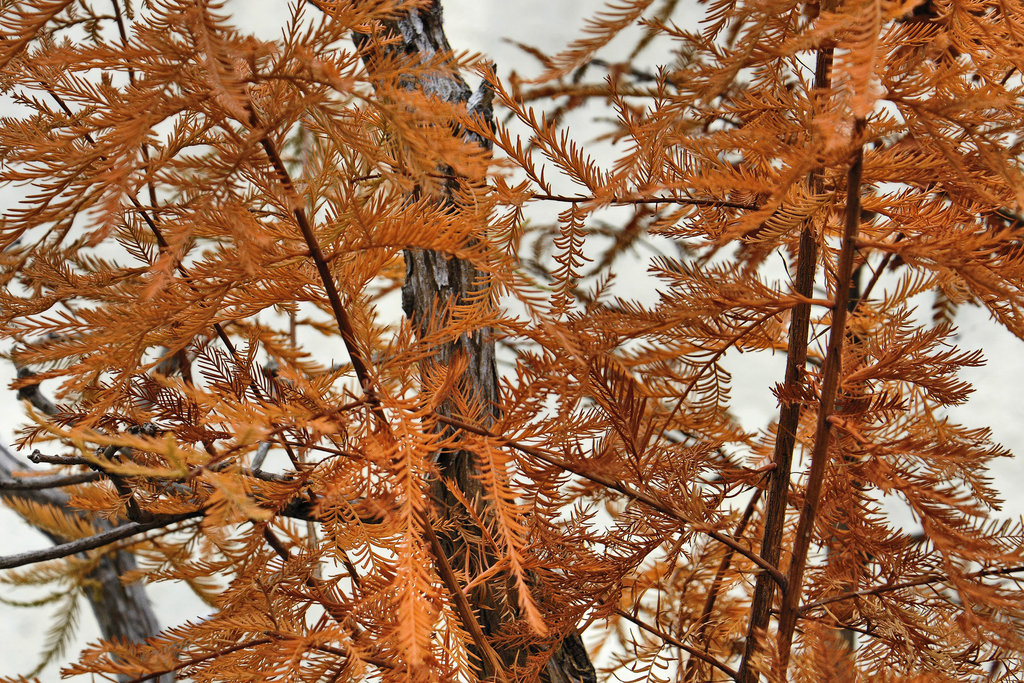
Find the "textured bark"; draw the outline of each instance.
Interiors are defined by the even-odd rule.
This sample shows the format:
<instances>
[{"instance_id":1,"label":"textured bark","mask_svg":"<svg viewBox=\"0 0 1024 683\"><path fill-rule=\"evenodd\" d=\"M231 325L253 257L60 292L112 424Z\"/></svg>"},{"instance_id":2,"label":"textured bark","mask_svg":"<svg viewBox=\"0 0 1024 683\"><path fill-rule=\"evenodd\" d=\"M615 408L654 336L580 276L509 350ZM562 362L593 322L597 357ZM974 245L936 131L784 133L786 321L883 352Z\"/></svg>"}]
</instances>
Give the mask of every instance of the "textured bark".
<instances>
[{"instance_id":1,"label":"textured bark","mask_svg":"<svg viewBox=\"0 0 1024 683\"><path fill-rule=\"evenodd\" d=\"M478 300L485 275L470 262L433 251L414 248L405 252L406 278L402 293L404 311L422 336L444 328L450 306ZM487 511L473 453L465 450L450 450L437 454L439 478L432 483L431 491L438 513L460 522L441 539L453 567L469 567L472 574L480 573L490 567L493 559L480 550L480 533L476 522L448 487L452 483L465 499L478 506L475 514L486 519ZM500 415L494 341L489 328L481 328L435 348L430 362L448 366L458 355L469 361L457 389L482 407L482 415L462 416L488 428ZM423 10L413 10L385 26L400 40L386 48L424 63L451 50L445 34L441 5L435 1ZM484 85L475 94L454 70L442 70L411 81L406 85L452 103L465 103L470 114L491 122L490 92ZM555 683L592 683L597 677L578 632L567 636L541 671L541 679ZM487 636L497 635L515 607L515 599L506 600L501 580L493 580L473 587L469 597ZM530 653L526 650L495 646L506 665L522 664ZM369 48L367 36L355 35L371 73L377 55ZM437 201L458 210L452 195L452 183ZM455 405L447 399L436 410L451 417ZM488 147L488 143L472 135L473 140Z\"/></svg>"},{"instance_id":2,"label":"textured bark","mask_svg":"<svg viewBox=\"0 0 1024 683\"><path fill-rule=\"evenodd\" d=\"M123 574L137 568L134 556L130 552L120 550L105 553L88 576L92 585L84 591L98 623L103 638L109 640L118 639L139 642L158 634L159 624L142 584L138 582L126 585L119 580ZM56 489L27 490L0 490L0 496L7 498L20 498L58 507L68 514L86 516L86 513L68 507L68 496ZM0 445L0 479L12 480L16 472L30 469L6 448ZM89 516L90 521L102 532L115 527L107 520ZM54 544L66 543L70 539L41 530ZM173 683L174 675L169 674L153 679L159 683Z\"/></svg>"}]
</instances>

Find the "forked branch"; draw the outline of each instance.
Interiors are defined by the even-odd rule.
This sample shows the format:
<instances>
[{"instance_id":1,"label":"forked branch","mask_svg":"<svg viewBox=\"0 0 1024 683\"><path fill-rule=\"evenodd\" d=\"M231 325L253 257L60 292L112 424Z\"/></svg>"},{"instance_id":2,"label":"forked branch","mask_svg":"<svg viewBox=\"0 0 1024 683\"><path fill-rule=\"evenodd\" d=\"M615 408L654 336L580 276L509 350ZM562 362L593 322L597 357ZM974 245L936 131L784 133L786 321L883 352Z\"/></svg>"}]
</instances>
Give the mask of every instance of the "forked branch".
<instances>
[{"instance_id":1,"label":"forked branch","mask_svg":"<svg viewBox=\"0 0 1024 683\"><path fill-rule=\"evenodd\" d=\"M842 371L842 355L846 334L846 323L851 280L861 219L861 181L863 169L863 136L866 126L865 119L857 119L852 138L857 148L847 176L846 214L843 238L836 271L835 296L836 304L832 312L831 326L824 366L821 393L810 468L794 545L780 616L777 650L783 679L788 665L793 635L798 615L803 577L829 456L833 414Z\"/></svg>"}]
</instances>

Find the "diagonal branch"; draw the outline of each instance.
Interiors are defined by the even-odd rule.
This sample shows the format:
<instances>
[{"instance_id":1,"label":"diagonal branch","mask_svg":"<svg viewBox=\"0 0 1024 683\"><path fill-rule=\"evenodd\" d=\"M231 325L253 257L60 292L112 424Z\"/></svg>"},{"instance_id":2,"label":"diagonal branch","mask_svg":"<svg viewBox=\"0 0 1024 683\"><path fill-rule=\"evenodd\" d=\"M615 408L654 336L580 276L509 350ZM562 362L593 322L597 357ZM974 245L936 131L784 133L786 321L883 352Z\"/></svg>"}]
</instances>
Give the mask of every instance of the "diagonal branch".
<instances>
[{"instance_id":1,"label":"diagonal branch","mask_svg":"<svg viewBox=\"0 0 1024 683\"><path fill-rule=\"evenodd\" d=\"M554 454L520 443L458 419L442 415L435 411L434 418L444 423L484 437L491 438L553 466L560 468L623 494L689 526L695 531L706 535L753 562L781 586L785 586L785 578L780 571L754 552L741 544L735 539L707 524L689 516L670 505L648 494L631 487L627 484L568 461Z\"/></svg>"},{"instance_id":2,"label":"diagonal branch","mask_svg":"<svg viewBox=\"0 0 1024 683\"><path fill-rule=\"evenodd\" d=\"M696 623L695 634L697 640L704 640L704 653L708 651L711 641L707 633L708 626L722 585L723 578L731 563L734 553L733 549L728 549L721 561L708 592L701 614ZM763 489L757 487L750 499L742 517L732 536L739 538L752 517L762 493ZM692 659L684 671L684 681L689 682L695 677L697 670Z\"/></svg>"},{"instance_id":3,"label":"diagonal branch","mask_svg":"<svg viewBox=\"0 0 1024 683\"><path fill-rule=\"evenodd\" d=\"M89 602L104 639L140 642L157 634L159 623L141 582L127 584L121 581L121 576L138 568L133 554L119 547L115 552L103 553L86 576L89 588L83 591ZM0 497L6 499L19 498L59 508L71 515L83 516L87 513L68 507L68 496L51 485L45 488L22 487L41 481L56 484L58 479L65 479L58 485L69 485L77 476L100 477L95 471L82 475L54 476L6 482L11 488L0 486ZM0 445L0 475L7 479L14 479L14 472L25 470L26 466L6 448ZM40 529L55 544L64 543L67 539ZM102 519L94 521L102 528L112 528L112 522ZM174 679L169 676L159 676L160 683L169 683Z\"/></svg>"},{"instance_id":4,"label":"diagonal branch","mask_svg":"<svg viewBox=\"0 0 1024 683\"><path fill-rule=\"evenodd\" d=\"M48 549L26 552L12 555L0 556L0 569L7 569L69 556L78 553L102 547L123 539L137 535L181 521L204 515L204 509L183 513L161 516L151 521L143 523L131 522L85 538L60 544Z\"/></svg>"},{"instance_id":5,"label":"diagonal branch","mask_svg":"<svg viewBox=\"0 0 1024 683\"><path fill-rule=\"evenodd\" d=\"M681 641L677 638L659 628L651 625L620 609L615 609L614 613L667 642L681 649L689 654L694 658L701 660L722 671L735 681L738 677L738 672L708 654Z\"/></svg>"},{"instance_id":6,"label":"diagonal branch","mask_svg":"<svg viewBox=\"0 0 1024 683\"><path fill-rule=\"evenodd\" d=\"M504 673L504 666L500 658L487 640L470 604L451 567L441 543L433 529L431 522L424 514L420 520L432 554L438 566L438 570L463 625L468 629L474 644L479 650L484 665L485 675L494 677L502 683L509 683Z\"/></svg>"},{"instance_id":7,"label":"diagonal branch","mask_svg":"<svg viewBox=\"0 0 1024 683\"><path fill-rule=\"evenodd\" d=\"M338 290L308 218L298 199L293 182L274 144L267 135L263 135L260 142L294 208L292 212L320 277L337 323L340 334L364 393L371 398L374 394L373 381L367 364L359 350L354 329L342 302ZM387 423L380 405L374 405L374 412L383 424ZM251 123L255 128L259 124L255 114L251 112L252 119Z\"/></svg>"}]
</instances>

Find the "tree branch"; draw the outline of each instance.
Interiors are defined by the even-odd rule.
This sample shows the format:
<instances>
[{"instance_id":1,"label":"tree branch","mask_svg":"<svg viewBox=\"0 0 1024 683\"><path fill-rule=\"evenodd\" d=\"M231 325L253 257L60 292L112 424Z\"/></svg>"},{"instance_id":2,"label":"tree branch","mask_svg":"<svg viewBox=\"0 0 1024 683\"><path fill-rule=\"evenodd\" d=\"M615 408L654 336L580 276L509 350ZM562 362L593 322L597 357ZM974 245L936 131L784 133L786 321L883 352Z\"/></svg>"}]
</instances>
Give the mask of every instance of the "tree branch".
<instances>
[{"instance_id":1,"label":"tree branch","mask_svg":"<svg viewBox=\"0 0 1024 683\"><path fill-rule=\"evenodd\" d=\"M28 552L4 556L0 556L0 569L7 569L69 556L76 553L96 549L123 539L178 522L204 515L203 509L189 512L162 516L149 522L141 523L131 522L85 538L60 544L48 549Z\"/></svg>"},{"instance_id":2,"label":"tree branch","mask_svg":"<svg viewBox=\"0 0 1024 683\"><path fill-rule=\"evenodd\" d=\"M772 475L765 507L765 518L762 535L761 555L773 565L779 565L797 431L800 422L801 404L798 400L781 401L773 458L776 468ZM775 586L760 575L756 581L752 599L743 657L740 667L740 680L744 683L754 683L758 676L753 663L761 645L761 639L770 619L770 612L775 594ZM810 305L805 303L794 307L790 324L786 370L783 384L784 390L793 391L801 385L807 361L808 337L810 326ZM819 247L809 217L802 226L797 253L797 270L794 285L795 292L808 298L812 295ZM830 82L835 47L827 45L819 49L816 60L814 87L819 92L824 92ZM811 185L817 188L822 184L821 170L811 172ZM823 9L835 6L835 0L823 0Z\"/></svg>"},{"instance_id":3,"label":"tree branch","mask_svg":"<svg viewBox=\"0 0 1024 683\"><path fill-rule=\"evenodd\" d=\"M0 491L31 491L70 486L98 481L102 476L99 472L87 472L75 474L27 477L8 480L0 480Z\"/></svg>"},{"instance_id":4,"label":"tree branch","mask_svg":"<svg viewBox=\"0 0 1024 683\"><path fill-rule=\"evenodd\" d=\"M812 610L833 603L866 596L877 595L913 587L949 581L949 574L939 573L933 573L910 580L891 584L884 584L876 587L847 592L800 606L798 617L803 617ZM1024 565L1003 568L977 571L963 575L966 578L979 578L989 576L1004 576L1017 573L1024 573Z\"/></svg>"},{"instance_id":5,"label":"tree branch","mask_svg":"<svg viewBox=\"0 0 1024 683\"><path fill-rule=\"evenodd\" d=\"M690 654L694 658L701 660L722 671L735 681L739 673L706 653L684 643L675 637L654 626L649 624L620 609L616 608L613 612L643 629Z\"/></svg>"},{"instance_id":6,"label":"tree branch","mask_svg":"<svg viewBox=\"0 0 1024 683\"><path fill-rule=\"evenodd\" d=\"M841 362L846 333L846 323L853 265L861 218L861 182L863 167L863 146L862 137L867 124L863 118L856 120L852 137L857 147L847 176L846 216L842 246L839 255L835 282L836 292L823 375L811 463L787 579L787 590L784 595L780 615L777 645L781 677L785 679L802 590L802 581L828 460L832 423L830 419L833 412L842 371Z\"/></svg>"},{"instance_id":7,"label":"tree branch","mask_svg":"<svg viewBox=\"0 0 1024 683\"><path fill-rule=\"evenodd\" d=\"M130 552L120 549L99 558L87 577L91 589L82 591L89 602L104 638L140 642L157 634L159 623L147 597L142 582L126 584L121 581L121 575L137 570L136 560ZM0 497L25 499L62 509L68 515L85 516L85 512L69 508L67 495L53 487L9 489L0 487ZM28 469L7 447L0 446L0 474L13 480L15 472ZM56 544L64 543L67 539L41 529L39 531ZM97 525L110 528L112 523L104 519L94 520ZM164 683L171 683L172 677L159 679ZM89 472L84 475L99 477L99 473ZM58 477L40 477L39 479L55 479ZM69 475L63 479L69 479L79 475ZM22 482L12 481L16 486Z\"/></svg>"},{"instance_id":8,"label":"tree branch","mask_svg":"<svg viewBox=\"0 0 1024 683\"><path fill-rule=\"evenodd\" d=\"M506 683L508 680L504 673L504 666L500 658L488 642L476 616L448 561L447 557L430 521L425 514L420 514L420 521L435 561L438 567L438 572L453 602L461 622L469 633L483 661L486 676L494 676L499 681Z\"/></svg>"},{"instance_id":9,"label":"tree branch","mask_svg":"<svg viewBox=\"0 0 1024 683\"><path fill-rule=\"evenodd\" d=\"M143 683L157 678L166 674L170 674L206 661L242 650L273 642L272 638L262 638L237 644L200 657L191 658L187 661L181 662L172 667L166 668L159 671L131 679L128 683Z\"/></svg>"},{"instance_id":10,"label":"tree branch","mask_svg":"<svg viewBox=\"0 0 1024 683\"><path fill-rule=\"evenodd\" d=\"M725 545L751 561L781 585L785 586L785 578L780 571L748 548L744 547L736 540L705 523L692 518L684 513L644 492L633 489L626 484L568 462L560 457L520 443L458 419L441 415L435 411L434 418L449 425L486 437L491 438L553 466L560 468L623 494L687 525L697 532L702 533Z\"/></svg>"}]
</instances>

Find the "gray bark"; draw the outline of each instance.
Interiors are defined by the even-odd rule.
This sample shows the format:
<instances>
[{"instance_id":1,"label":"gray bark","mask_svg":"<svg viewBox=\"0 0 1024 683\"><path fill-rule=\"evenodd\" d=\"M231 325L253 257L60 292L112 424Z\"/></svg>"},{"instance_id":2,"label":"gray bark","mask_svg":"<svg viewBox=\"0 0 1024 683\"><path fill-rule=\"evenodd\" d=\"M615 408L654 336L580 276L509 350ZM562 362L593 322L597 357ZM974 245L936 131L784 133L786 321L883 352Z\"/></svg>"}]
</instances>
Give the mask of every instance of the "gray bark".
<instances>
[{"instance_id":1,"label":"gray bark","mask_svg":"<svg viewBox=\"0 0 1024 683\"><path fill-rule=\"evenodd\" d=\"M121 582L120 576L137 568L135 558L130 552L120 550L103 554L88 577L94 585L84 591L105 640L121 639L133 642L140 642L159 633L159 624L142 584L138 582L126 585ZM6 499L19 498L61 508L66 514L83 516L87 513L68 507L68 495L56 489L16 490L0 489L0 496ZM15 480L15 472L31 469L5 447L0 444L0 480ZM115 527L111 522L89 515L90 520L101 532ZM55 545L73 540L40 529ZM170 674L153 679L161 683L173 683L175 677ZM126 681L130 677L120 677Z\"/></svg>"},{"instance_id":2,"label":"gray bark","mask_svg":"<svg viewBox=\"0 0 1024 683\"><path fill-rule=\"evenodd\" d=\"M402 292L404 311L422 337L444 328L450 306L476 299L486 276L470 262L435 251L414 249L405 250L406 278ZM430 487L438 512L458 522L454 531L444 535L442 542L453 566L468 566L473 573L483 573L495 559L480 550L480 534L475 521L444 483L453 482L467 501L478 505L477 516L486 518L487 512L473 452L455 449L437 454L439 477ZM468 364L457 389L483 407L483 415L464 416L487 428L501 415L493 337L489 328L481 328L435 348L430 361L447 367L457 355L468 359ZM423 10L414 10L387 25L387 29L400 40L385 49L425 63L451 51L444 29L441 4L437 0ZM465 104L470 115L492 123L491 92L484 84L475 94L453 69L443 69L404 83L452 104ZM596 683L596 675L579 633L573 632L565 637L541 671L541 680L553 683ZM502 581L496 579L473 588L469 597L479 616L483 632L490 637L499 633L510 613L515 613L515 597L508 599ZM509 667L524 663L530 652L522 649L498 648L498 653ZM354 35L355 45L367 51L363 54L372 75L374 60L382 56L369 49L367 36ZM451 179L438 201L457 211L452 192L458 179ZM447 399L436 410L443 415L452 416L455 406ZM469 133L466 138L489 147L489 142Z\"/></svg>"}]
</instances>

